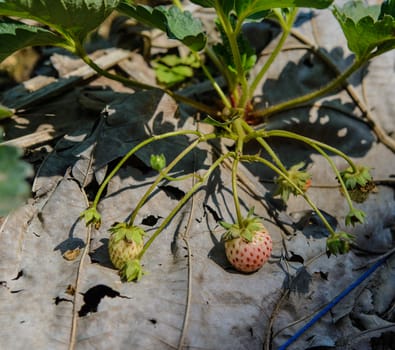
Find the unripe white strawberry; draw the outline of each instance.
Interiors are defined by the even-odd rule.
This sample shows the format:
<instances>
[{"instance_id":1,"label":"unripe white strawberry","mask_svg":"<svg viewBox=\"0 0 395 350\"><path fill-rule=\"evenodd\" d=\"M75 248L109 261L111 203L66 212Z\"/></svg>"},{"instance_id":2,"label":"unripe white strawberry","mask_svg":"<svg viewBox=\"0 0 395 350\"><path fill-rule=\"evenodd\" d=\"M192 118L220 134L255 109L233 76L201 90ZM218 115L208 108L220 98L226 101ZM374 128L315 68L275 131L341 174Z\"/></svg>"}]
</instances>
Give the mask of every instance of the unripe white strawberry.
<instances>
[{"instance_id":1,"label":"unripe white strawberry","mask_svg":"<svg viewBox=\"0 0 395 350\"><path fill-rule=\"evenodd\" d=\"M129 227L126 223L118 223L110 229L111 234L108 247L111 261L118 270L122 270L126 264L136 259L137 259L143 248L144 244L143 240L144 230L138 227L134 226Z\"/></svg>"},{"instance_id":2,"label":"unripe white strawberry","mask_svg":"<svg viewBox=\"0 0 395 350\"><path fill-rule=\"evenodd\" d=\"M225 250L227 258L234 268L242 272L253 272L261 268L271 255L272 249L272 240L266 229L262 227L262 230L254 232L253 235L252 241L247 241L245 238L239 237L225 242Z\"/></svg>"},{"instance_id":3,"label":"unripe white strawberry","mask_svg":"<svg viewBox=\"0 0 395 350\"><path fill-rule=\"evenodd\" d=\"M240 223L233 224L223 223L222 224L227 230L222 239L224 242L226 255L228 260L234 268L241 272L249 273L260 269L263 265L270 257L272 250L272 240L268 232L261 222L259 218L253 216L252 211L251 210L247 217Z\"/></svg>"}]
</instances>

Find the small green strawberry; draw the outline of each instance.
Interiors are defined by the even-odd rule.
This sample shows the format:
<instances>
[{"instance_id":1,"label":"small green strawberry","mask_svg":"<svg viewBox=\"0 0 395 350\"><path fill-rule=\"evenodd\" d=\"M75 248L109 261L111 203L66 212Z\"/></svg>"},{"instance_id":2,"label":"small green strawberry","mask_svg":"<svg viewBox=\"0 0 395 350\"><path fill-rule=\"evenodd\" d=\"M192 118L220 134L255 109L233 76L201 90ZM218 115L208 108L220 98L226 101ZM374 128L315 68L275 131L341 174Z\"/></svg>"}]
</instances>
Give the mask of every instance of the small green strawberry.
<instances>
[{"instance_id":1,"label":"small green strawberry","mask_svg":"<svg viewBox=\"0 0 395 350\"><path fill-rule=\"evenodd\" d=\"M226 255L228 260L234 268L241 272L248 273L256 271L261 268L271 255L272 249L272 240L268 232L261 222L259 218L253 217L249 214L247 218L243 220L242 225L236 224L221 223L228 231L223 235L222 239L224 242Z\"/></svg>"},{"instance_id":2,"label":"small green strawberry","mask_svg":"<svg viewBox=\"0 0 395 350\"><path fill-rule=\"evenodd\" d=\"M375 191L376 190L376 186L373 181L369 181L365 186L357 186L353 189L352 190L348 190L350 197L354 202L359 203L363 203L368 197L370 193Z\"/></svg>"},{"instance_id":3,"label":"small green strawberry","mask_svg":"<svg viewBox=\"0 0 395 350\"><path fill-rule=\"evenodd\" d=\"M144 230L136 226L130 226L126 223L119 223L110 228L111 236L110 236L108 248L111 261L115 267L119 270L125 279L129 281L132 275L135 277L132 280L141 275L135 272L136 263L131 263L139 258L138 257L144 247L143 237L145 233Z\"/></svg>"},{"instance_id":4,"label":"small green strawberry","mask_svg":"<svg viewBox=\"0 0 395 350\"><path fill-rule=\"evenodd\" d=\"M165 154L152 154L150 157L150 162L151 168L159 172L161 172L166 166L166 159L164 155Z\"/></svg>"}]
</instances>

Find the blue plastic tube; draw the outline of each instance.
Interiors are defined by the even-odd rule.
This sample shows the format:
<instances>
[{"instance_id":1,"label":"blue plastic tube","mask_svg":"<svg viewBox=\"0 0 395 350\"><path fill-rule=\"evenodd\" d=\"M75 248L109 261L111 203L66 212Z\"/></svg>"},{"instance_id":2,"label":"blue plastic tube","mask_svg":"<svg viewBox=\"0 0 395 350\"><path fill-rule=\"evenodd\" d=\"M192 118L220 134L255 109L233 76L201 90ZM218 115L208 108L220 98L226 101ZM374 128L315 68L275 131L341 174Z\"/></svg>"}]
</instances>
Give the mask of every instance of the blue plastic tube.
<instances>
[{"instance_id":1,"label":"blue plastic tube","mask_svg":"<svg viewBox=\"0 0 395 350\"><path fill-rule=\"evenodd\" d=\"M294 342L305 332L311 327L328 312L346 296L372 274L379 267L386 261L389 256L386 256L375 263L367 270L356 280L352 283L344 290L329 303L326 307L321 310L306 324L301 328L290 338L282 345L277 350L284 350Z\"/></svg>"}]
</instances>

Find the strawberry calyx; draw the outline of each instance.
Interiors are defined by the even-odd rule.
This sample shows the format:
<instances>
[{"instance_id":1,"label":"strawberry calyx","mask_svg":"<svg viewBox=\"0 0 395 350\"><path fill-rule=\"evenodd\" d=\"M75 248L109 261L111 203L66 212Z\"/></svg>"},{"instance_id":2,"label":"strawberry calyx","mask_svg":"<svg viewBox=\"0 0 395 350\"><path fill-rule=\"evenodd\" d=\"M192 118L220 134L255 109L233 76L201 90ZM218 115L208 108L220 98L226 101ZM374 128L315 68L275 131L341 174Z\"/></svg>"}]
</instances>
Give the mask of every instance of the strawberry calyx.
<instances>
[{"instance_id":1,"label":"strawberry calyx","mask_svg":"<svg viewBox=\"0 0 395 350\"><path fill-rule=\"evenodd\" d=\"M369 171L370 170L368 167L360 166L356 166L354 170L352 167L349 167L343 171L340 172L340 175L347 189L348 190L352 190L356 188L363 188L368 185L368 183L372 181L372 177Z\"/></svg>"},{"instance_id":2,"label":"strawberry calyx","mask_svg":"<svg viewBox=\"0 0 395 350\"><path fill-rule=\"evenodd\" d=\"M341 231L333 234L329 236L326 243L327 251L327 255L330 256L330 254L338 255L339 254L344 254L348 252L349 252L351 243L353 242L354 238L354 236L345 232Z\"/></svg>"},{"instance_id":3,"label":"strawberry calyx","mask_svg":"<svg viewBox=\"0 0 395 350\"><path fill-rule=\"evenodd\" d=\"M113 238L115 243L119 242L121 240L125 240L128 242L134 242L137 244L139 244L143 242L143 238L145 234L145 231L141 228L137 226L131 226L124 222L120 223L117 223L112 226L109 230L114 237Z\"/></svg>"},{"instance_id":4,"label":"strawberry calyx","mask_svg":"<svg viewBox=\"0 0 395 350\"><path fill-rule=\"evenodd\" d=\"M352 208L354 209L350 210L345 219L345 221L346 225L350 225L354 226L357 223L364 223L364 222L366 215L364 211L358 209Z\"/></svg>"},{"instance_id":5,"label":"strawberry calyx","mask_svg":"<svg viewBox=\"0 0 395 350\"><path fill-rule=\"evenodd\" d=\"M80 214L80 218L83 218L87 227L88 226L91 224L94 224L95 228L98 229L100 228L101 222L101 215L97 210L95 207L91 207L87 209Z\"/></svg>"},{"instance_id":6,"label":"strawberry calyx","mask_svg":"<svg viewBox=\"0 0 395 350\"><path fill-rule=\"evenodd\" d=\"M248 214L246 218L243 219L241 223L236 223L232 224L224 222L219 223L227 230L222 237L222 241L226 242L239 237L243 239L248 242L252 242L255 233L264 229L264 227L259 217L254 216L252 209Z\"/></svg>"},{"instance_id":7,"label":"strawberry calyx","mask_svg":"<svg viewBox=\"0 0 395 350\"><path fill-rule=\"evenodd\" d=\"M127 282L135 281L137 282L141 279L145 272L143 270L139 259L136 259L126 262L122 269L119 272L122 279Z\"/></svg>"},{"instance_id":8,"label":"strawberry calyx","mask_svg":"<svg viewBox=\"0 0 395 350\"><path fill-rule=\"evenodd\" d=\"M277 187L274 196L279 195L285 203L287 202L291 194L296 196L300 194L300 190L306 192L311 185L311 174L305 171L301 170L305 165L304 161L299 163L291 166L287 173L288 180L281 176L276 179ZM293 184L288 181L291 180Z\"/></svg>"}]
</instances>

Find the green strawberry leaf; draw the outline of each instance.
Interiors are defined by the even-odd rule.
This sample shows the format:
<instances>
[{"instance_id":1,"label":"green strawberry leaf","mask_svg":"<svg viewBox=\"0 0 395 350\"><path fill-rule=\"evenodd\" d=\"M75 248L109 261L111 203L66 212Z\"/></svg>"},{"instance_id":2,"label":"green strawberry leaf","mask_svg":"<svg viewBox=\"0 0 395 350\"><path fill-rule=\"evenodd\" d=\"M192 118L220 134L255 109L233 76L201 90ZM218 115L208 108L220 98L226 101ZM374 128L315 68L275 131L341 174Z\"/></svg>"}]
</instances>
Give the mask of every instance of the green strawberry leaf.
<instances>
[{"instance_id":1,"label":"green strawberry leaf","mask_svg":"<svg viewBox=\"0 0 395 350\"><path fill-rule=\"evenodd\" d=\"M49 1L15 0L0 0L0 16L9 16L36 20L55 29L55 30L69 38L83 42L87 35L89 33L100 25L109 14L117 7L119 0L53 0Z\"/></svg>"},{"instance_id":2,"label":"green strawberry leaf","mask_svg":"<svg viewBox=\"0 0 395 350\"><path fill-rule=\"evenodd\" d=\"M238 17L245 18L249 17L254 16L259 13L264 13L265 10L269 10L275 8L302 7L316 8L321 9L329 7L333 2L333 0L289 0L291 1L283 0L278 1L258 0L234 0L234 9Z\"/></svg>"},{"instance_id":3,"label":"green strawberry leaf","mask_svg":"<svg viewBox=\"0 0 395 350\"><path fill-rule=\"evenodd\" d=\"M192 0L191 2L206 8L214 8L215 6L215 1L213 0ZM231 2L230 0L229 2Z\"/></svg>"},{"instance_id":4,"label":"green strawberry leaf","mask_svg":"<svg viewBox=\"0 0 395 350\"><path fill-rule=\"evenodd\" d=\"M34 46L52 45L59 46L67 46L67 41L63 38L46 29L25 24L13 21L0 21L0 39L1 43L0 50L0 62L16 51L25 47Z\"/></svg>"},{"instance_id":5,"label":"green strawberry leaf","mask_svg":"<svg viewBox=\"0 0 395 350\"><path fill-rule=\"evenodd\" d=\"M196 57L192 54L189 55L184 57L181 57L177 55L172 54L168 54L160 58L159 61L170 67L174 67L180 65L190 66L190 67L194 68L198 68L200 67L200 63Z\"/></svg>"},{"instance_id":6,"label":"green strawberry leaf","mask_svg":"<svg viewBox=\"0 0 395 350\"><path fill-rule=\"evenodd\" d=\"M165 13L167 9L162 6L158 6L154 8L148 6L142 5L134 6L129 4L122 0L119 4L117 9L124 14L134 18L138 21L147 25L161 30L165 32L167 31L167 19Z\"/></svg>"},{"instance_id":7,"label":"green strawberry leaf","mask_svg":"<svg viewBox=\"0 0 395 350\"><path fill-rule=\"evenodd\" d=\"M395 1L393 0L387 0L382 3L380 14L380 18L383 18L384 15L389 15L393 17L395 17Z\"/></svg>"},{"instance_id":8,"label":"green strawberry leaf","mask_svg":"<svg viewBox=\"0 0 395 350\"><path fill-rule=\"evenodd\" d=\"M23 203L30 193L30 187L26 181L26 178L32 174L32 169L30 165L20 159L22 151L14 146L0 145L0 216L6 215L11 211ZM2 140L1 135L2 131L0 129L0 143Z\"/></svg>"},{"instance_id":9,"label":"green strawberry leaf","mask_svg":"<svg viewBox=\"0 0 395 350\"><path fill-rule=\"evenodd\" d=\"M258 20L257 16L259 15L263 17L268 13L265 11L275 8L304 7L322 9L329 7L333 2L333 0L257 0L232 0L234 1L224 0L217 1L209 0L192 0L193 3L200 5L204 7L215 8L228 15L232 10L239 18L243 19L252 17Z\"/></svg>"},{"instance_id":10,"label":"green strawberry leaf","mask_svg":"<svg viewBox=\"0 0 395 350\"><path fill-rule=\"evenodd\" d=\"M184 81L189 78L193 77L194 73L194 69L200 67L200 62L192 53L184 57L181 57L173 54L169 54L159 58L152 63L155 70L157 80L168 87L170 87L176 84Z\"/></svg>"},{"instance_id":11,"label":"green strawberry leaf","mask_svg":"<svg viewBox=\"0 0 395 350\"><path fill-rule=\"evenodd\" d=\"M157 80L161 83L169 87L182 82L189 78L193 77L194 73L194 69L189 63L189 59L185 60L184 64L184 60L175 55L168 55L152 63L155 70ZM195 65L195 63L192 64Z\"/></svg>"},{"instance_id":12,"label":"green strawberry leaf","mask_svg":"<svg viewBox=\"0 0 395 350\"><path fill-rule=\"evenodd\" d=\"M162 84L168 87L172 87L176 84L183 82L185 79L193 76L193 71L190 67L184 66L178 66L171 69L165 65L157 64L155 66L155 71L157 80Z\"/></svg>"},{"instance_id":13,"label":"green strawberry leaf","mask_svg":"<svg viewBox=\"0 0 395 350\"><path fill-rule=\"evenodd\" d=\"M192 17L191 13L187 11L182 11L176 6L167 7L163 6L158 6L154 8L147 6L140 5L136 6L131 5L124 1L122 1L118 7L119 11L127 15L136 19L141 22L166 32L169 38L178 40L180 41L194 51L199 51L203 49L206 43L206 38L201 21Z\"/></svg>"},{"instance_id":14,"label":"green strawberry leaf","mask_svg":"<svg viewBox=\"0 0 395 350\"><path fill-rule=\"evenodd\" d=\"M395 48L395 38L394 34L395 30L394 6L394 1L386 1L382 6L378 5L365 5L363 1L354 0L356 1L347 2L342 8L335 6L333 12L341 27L347 40L349 48L356 56L359 60L369 59L370 55L378 55Z\"/></svg>"},{"instance_id":15,"label":"green strawberry leaf","mask_svg":"<svg viewBox=\"0 0 395 350\"><path fill-rule=\"evenodd\" d=\"M174 6L170 7L166 13L168 30L168 34L170 38L177 39L182 42L192 50L197 51L203 49L206 43L206 36L204 33L203 26L200 20L193 18L191 13L187 11L182 12L178 7Z\"/></svg>"},{"instance_id":16,"label":"green strawberry leaf","mask_svg":"<svg viewBox=\"0 0 395 350\"><path fill-rule=\"evenodd\" d=\"M356 23L365 17L370 16L372 19L377 20L380 14L381 9L380 5L374 5L368 6L360 0L354 0L346 3L340 11L335 5L335 9L342 12L345 16L349 18L355 23Z\"/></svg>"}]
</instances>

